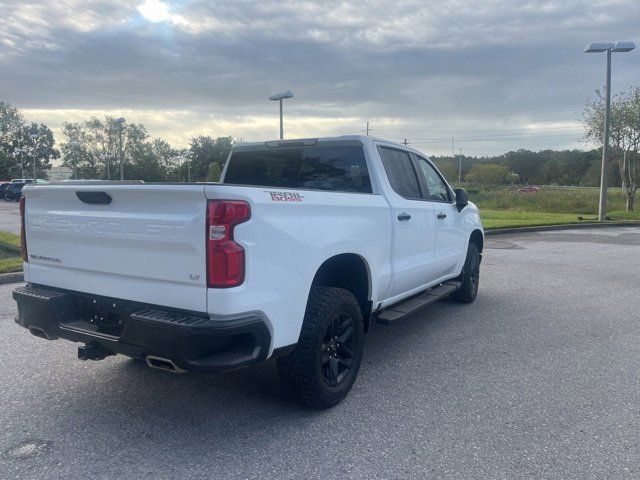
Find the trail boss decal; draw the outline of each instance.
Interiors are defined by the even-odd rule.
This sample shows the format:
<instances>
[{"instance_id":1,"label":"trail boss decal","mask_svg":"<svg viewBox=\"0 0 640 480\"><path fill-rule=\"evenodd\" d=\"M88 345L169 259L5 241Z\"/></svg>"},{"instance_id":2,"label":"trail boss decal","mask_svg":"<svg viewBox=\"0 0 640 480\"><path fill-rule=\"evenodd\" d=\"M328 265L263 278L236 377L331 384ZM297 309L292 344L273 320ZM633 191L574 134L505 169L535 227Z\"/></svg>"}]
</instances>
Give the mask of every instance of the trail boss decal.
<instances>
[{"instance_id":1,"label":"trail boss decal","mask_svg":"<svg viewBox=\"0 0 640 480\"><path fill-rule=\"evenodd\" d=\"M264 191L270 194L272 201L279 202L302 202L304 197L298 193L294 192L278 191Z\"/></svg>"}]
</instances>

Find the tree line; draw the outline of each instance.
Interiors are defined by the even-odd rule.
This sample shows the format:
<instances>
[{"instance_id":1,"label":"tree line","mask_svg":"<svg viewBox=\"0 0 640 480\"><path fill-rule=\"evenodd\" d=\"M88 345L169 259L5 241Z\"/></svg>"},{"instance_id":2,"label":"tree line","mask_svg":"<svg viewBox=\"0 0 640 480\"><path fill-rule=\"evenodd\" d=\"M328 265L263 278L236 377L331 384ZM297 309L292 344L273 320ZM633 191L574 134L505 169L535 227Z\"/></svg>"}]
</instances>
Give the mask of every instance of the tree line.
<instances>
[{"instance_id":1,"label":"tree line","mask_svg":"<svg viewBox=\"0 0 640 480\"><path fill-rule=\"evenodd\" d=\"M34 162L37 168L37 178L46 179L53 160L61 159L63 165L73 170L78 179L120 180L120 163L122 163L123 178L156 182L217 181L234 142L231 136L212 137L203 135L191 138L188 148L175 148L162 138L151 138L145 126L140 123L122 123L112 116L94 117L82 122L67 122L63 124L63 141L57 147L53 133L46 125L26 122L22 113L15 107L0 100L0 179L21 178L32 178Z\"/></svg>"},{"instance_id":2,"label":"tree line","mask_svg":"<svg viewBox=\"0 0 640 480\"><path fill-rule=\"evenodd\" d=\"M26 122L21 112L13 106L0 101L0 178L32 177L35 165L38 178L45 178L53 160L61 158L63 164L74 169L78 178L114 180L120 179L120 163L126 179L138 179L153 182L217 181L234 142L231 136L199 136L191 139L188 148L175 148L163 139L151 137L142 123L122 123L120 119L109 116L102 118L94 117L82 122L68 122L63 125L64 140L57 149L52 131L46 125ZM452 181L456 181L460 172L462 181L486 185L509 184L527 184L596 186L600 185L601 149L585 150L543 150L537 152L521 149L490 157L461 157L462 169L458 172L460 159L446 156L432 157L445 176ZM633 211L637 189L640 185L640 87L633 87L628 91L614 96L611 103L610 142L610 154L607 166L608 186L623 187L627 200L627 209ZM602 144L604 113L604 98L597 90L595 96L587 101L583 114L586 139Z\"/></svg>"},{"instance_id":3,"label":"tree line","mask_svg":"<svg viewBox=\"0 0 640 480\"><path fill-rule=\"evenodd\" d=\"M535 152L521 149L498 156L478 158L462 157L462 179L468 182L486 185L509 184L528 184L594 186L600 186L602 148L587 151L577 150L566 150L562 151L546 150ZM616 95L611 99L610 136L608 157L606 166L608 186L621 187L625 192L627 211L634 211L636 194L640 184L640 87L632 87L627 91ZM596 143L603 143L605 101L601 92L596 91L595 96L587 101L582 117L586 138ZM450 179L457 179L459 174L459 159L450 157L435 157L434 159L445 176Z\"/></svg>"},{"instance_id":4,"label":"tree line","mask_svg":"<svg viewBox=\"0 0 640 480\"><path fill-rule=\"evenodd\" d=\"M32 178L34 173L34 167L38 178L46 178L46 173L51 167L51 161L59 158L61 153L55 147L55 140L52 132L45 124L31 123L26 122L22 113L15 107L0 100L0 178Z\"/></svg>"},{"instance_id":5,"label":"tree line","mask_svg":"<svg viewBox=\"0 0 640 480\"><path fill-rule=\"evenodd\" d=\"M585 150L545 150L536 152L523 149L515 151L511 151L499 156L479 157L462 156L462 181L487 185L517 184L522 185L557 185L580 186L596 186L600 185L601 149ZM432 158L447 179L451 181L456 181L459 173L459 157L444 156ZM614 165L610 164L609 186L620 186L620 181Z\"/></svg>"}]
</instances>

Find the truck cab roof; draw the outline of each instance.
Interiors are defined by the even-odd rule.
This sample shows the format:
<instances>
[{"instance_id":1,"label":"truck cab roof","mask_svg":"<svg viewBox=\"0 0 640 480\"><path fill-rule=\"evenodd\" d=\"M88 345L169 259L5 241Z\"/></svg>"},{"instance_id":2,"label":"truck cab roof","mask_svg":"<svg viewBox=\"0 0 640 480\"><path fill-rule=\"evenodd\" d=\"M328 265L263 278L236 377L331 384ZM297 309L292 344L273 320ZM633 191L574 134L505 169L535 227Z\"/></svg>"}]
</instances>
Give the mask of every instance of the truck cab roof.
<instances>
[{"instance_id":1,"label":"truck cab roof","mask_svg":"<svg viewBox=\"0 0 640 480\"><path fill-rule=\"evenodd\" d=\"M277 140L279 139L259 142L240 142L235 144L233 148L237 150L241 149L274 148L301 147L315 145L319 143L337 143L335 144L356 142L364 144L383 143L402 149L408 150L424 156L425 154L417 150L403 144L379 137L363 135L341 135L339 136L334 136L311 138L296 138Z\"/></svg>"}]
</instances>

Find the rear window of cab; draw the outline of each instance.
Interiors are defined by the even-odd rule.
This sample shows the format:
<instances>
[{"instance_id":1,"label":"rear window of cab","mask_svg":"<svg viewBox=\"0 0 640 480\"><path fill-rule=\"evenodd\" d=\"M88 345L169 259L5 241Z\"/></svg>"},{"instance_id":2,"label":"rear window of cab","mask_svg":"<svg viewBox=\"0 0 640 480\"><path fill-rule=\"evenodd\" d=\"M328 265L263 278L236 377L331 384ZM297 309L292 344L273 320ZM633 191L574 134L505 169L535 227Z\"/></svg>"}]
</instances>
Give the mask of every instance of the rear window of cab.
<instances>
[{"instance_id":1,"label":"rear window of cab","mask_svg":"<svg viewBox=\"0 0 640 480\"><path fill-rule=\"evenodd\" d=\"M332 191L362 193L372 193L371 183L362 146L326 146L316 145L316 146L288 148L269 148L234 151L231 156L224 179L224 184L229 184Z\"/></svg>"}]
</instances>

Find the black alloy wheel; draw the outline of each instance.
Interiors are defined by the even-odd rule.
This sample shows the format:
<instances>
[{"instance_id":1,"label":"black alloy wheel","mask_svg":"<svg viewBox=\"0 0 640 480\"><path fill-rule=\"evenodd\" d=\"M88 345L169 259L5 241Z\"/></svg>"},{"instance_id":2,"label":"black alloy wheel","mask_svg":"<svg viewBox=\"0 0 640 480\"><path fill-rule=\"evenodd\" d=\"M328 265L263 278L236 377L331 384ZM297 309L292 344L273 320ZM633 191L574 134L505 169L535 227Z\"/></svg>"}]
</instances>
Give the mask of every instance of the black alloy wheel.
<instances>
[{"instance_id":1,"label":"black alloy wheel","mask_svg":"<svg viewBox=\"0 0 640 480\"><path fill-rule=\"evenodd\" d=\"M324 337L322 347L322 352L321 367L324 379L329 386L334 387L341 383L350 370L353 360L353 353L355 345L355 326L353 318L347 313L341 311L328 324Z\"/></svg>"}]
</instances>

